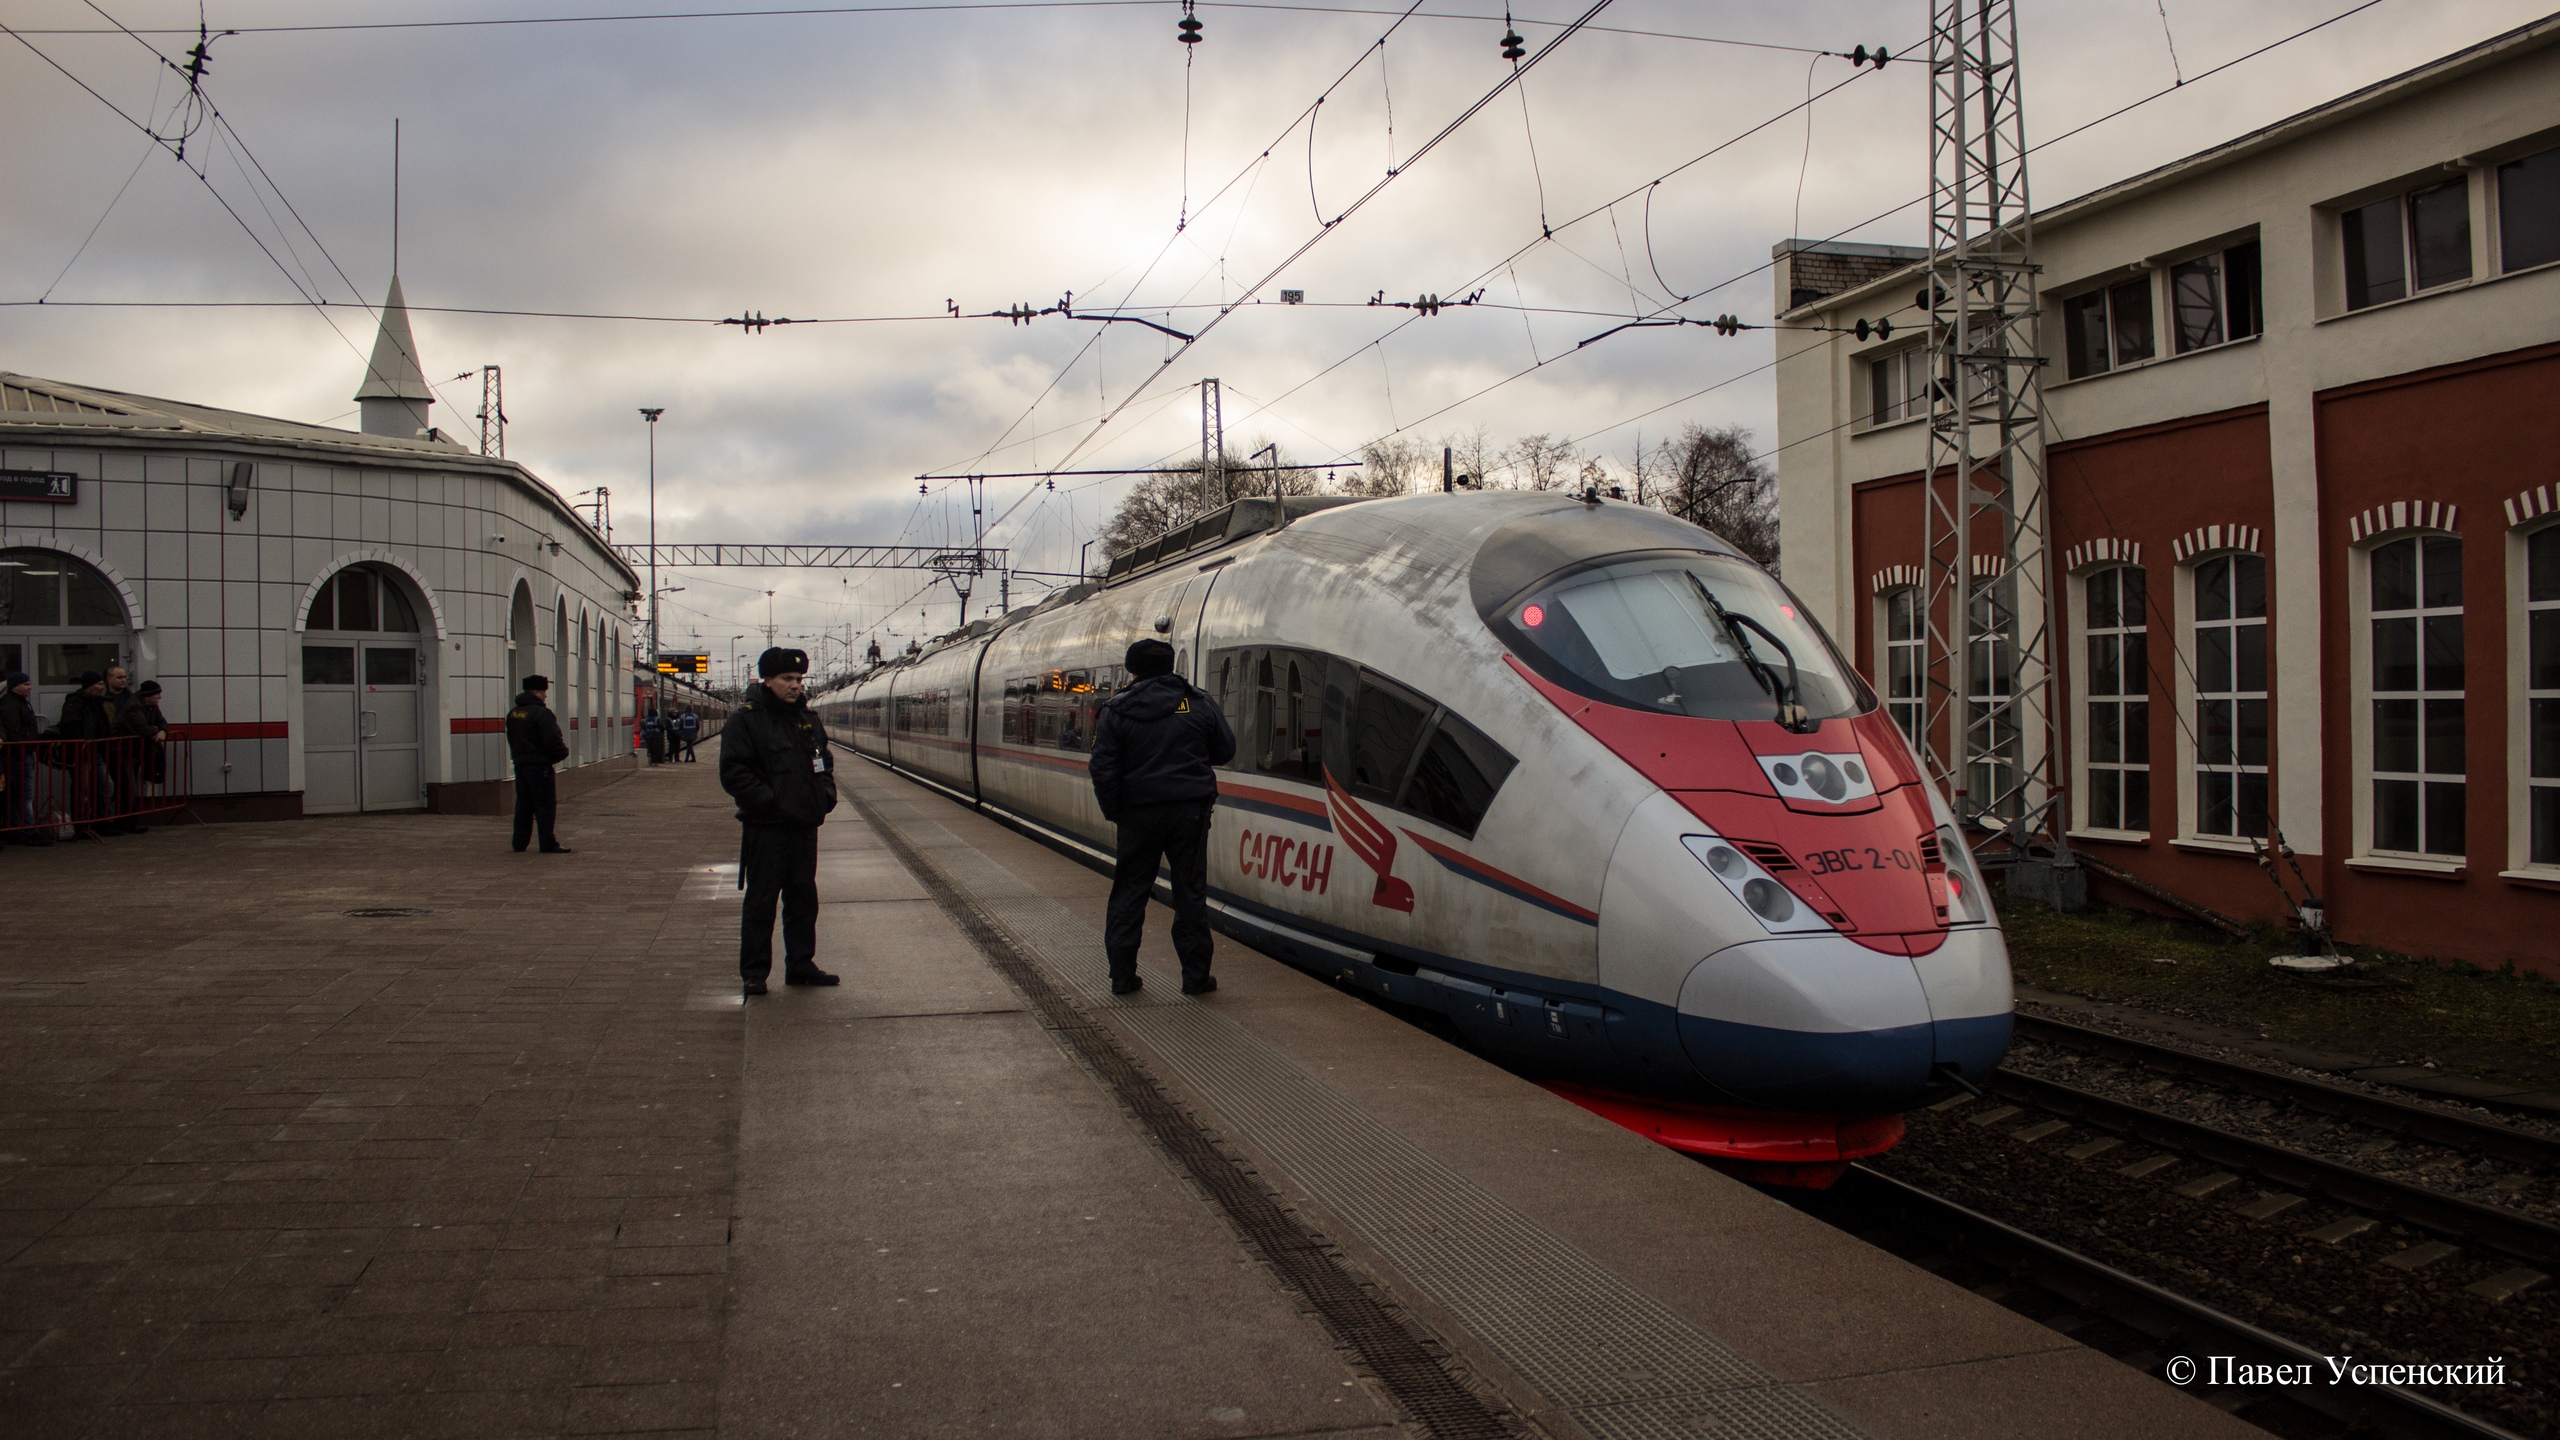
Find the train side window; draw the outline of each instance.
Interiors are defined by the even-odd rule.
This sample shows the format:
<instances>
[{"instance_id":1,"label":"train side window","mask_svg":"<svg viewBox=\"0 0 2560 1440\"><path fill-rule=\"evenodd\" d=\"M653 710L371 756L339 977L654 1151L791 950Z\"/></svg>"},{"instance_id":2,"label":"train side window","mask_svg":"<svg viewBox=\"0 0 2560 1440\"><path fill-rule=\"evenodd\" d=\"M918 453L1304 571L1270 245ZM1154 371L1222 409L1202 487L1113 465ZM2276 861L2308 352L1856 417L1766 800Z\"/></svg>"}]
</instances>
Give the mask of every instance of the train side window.
<instances>
[{"instance_id":1,"label":"train side window","mask_svg":"<svg viewBox=\"0 0 2560 1440\"><path fill-rule=\"evenodd\" d=\"M1400 807L1471 838L1517 760L1506 750L1460 717L1443 710L1415 766Z\"/></svg>"},{"instance_id":2,"label":"train side window","mask_svg":"<svg viewBox=\"0 0 2560 1440\"><path fill-rule=\"evenodd\" d=\"M1268 682L1262 700L1259 730L1264 748L1262 771L1311 784L1323 783L1324 702L1329 658L1319 653L1276 649L1266 653L1262 672Z\"/></svg>"},{"instance_id":3,"label":"train side window","mask_svg":"<svg viewBox=\"0 0 2560 1440\"><path fill-rule=\"evenodd\" d=\"M1394 804L1415 750L1428 723L1432 707L1394 683L1367 672L1358 672L1356 687L1349 706L1349 765L1344 779L1349 790L1359 797Z\"/></svg>"}]
</instances>

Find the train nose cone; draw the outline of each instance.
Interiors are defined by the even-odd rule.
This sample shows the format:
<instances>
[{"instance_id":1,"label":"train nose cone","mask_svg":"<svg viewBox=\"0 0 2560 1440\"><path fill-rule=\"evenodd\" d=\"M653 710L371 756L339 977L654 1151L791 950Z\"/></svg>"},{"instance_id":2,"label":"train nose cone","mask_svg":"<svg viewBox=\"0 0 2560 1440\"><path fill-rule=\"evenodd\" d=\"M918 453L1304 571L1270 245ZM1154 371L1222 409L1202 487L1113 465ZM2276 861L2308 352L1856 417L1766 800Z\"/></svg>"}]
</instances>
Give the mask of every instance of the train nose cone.
<instances>
[{"instance_id":1,"label":"train nose cone","mask_svg":"<svg viewBox=\"0 0 2560 1440\"><path fill-rule=\"evenodd\" d=\"M1815 935L1750 940L1718 950L1693 967L1680 991L1677 1020L1683 1046L1701 1077L1744 1104L1796 1110L1871 1112L1903 1108L1922 1096L1937 1056L1929 997L1909 957L1872 950L1838 935Z\"/></svg>"}]
</instances>

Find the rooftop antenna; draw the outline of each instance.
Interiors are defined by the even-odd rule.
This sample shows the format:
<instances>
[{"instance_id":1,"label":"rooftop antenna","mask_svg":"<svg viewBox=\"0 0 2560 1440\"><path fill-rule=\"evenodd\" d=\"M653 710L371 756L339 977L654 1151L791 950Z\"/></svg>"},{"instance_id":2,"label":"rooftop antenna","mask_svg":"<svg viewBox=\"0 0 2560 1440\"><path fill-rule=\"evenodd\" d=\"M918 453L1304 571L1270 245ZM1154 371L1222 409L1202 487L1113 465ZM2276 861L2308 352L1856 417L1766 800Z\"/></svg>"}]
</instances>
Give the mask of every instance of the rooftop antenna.
<instances>
[{"instance_id":1,"label":"rooftop antenna","mask_svg":"<svg viewBox=\"0 0 2560 1440\"><path fill-rule=\"evenodd\" d=\"M391 267L395 278L398 273L398 257L400 222L400 120L395 116L394 129L394 159L392 223Z\"/></svg>"}]
</instances>

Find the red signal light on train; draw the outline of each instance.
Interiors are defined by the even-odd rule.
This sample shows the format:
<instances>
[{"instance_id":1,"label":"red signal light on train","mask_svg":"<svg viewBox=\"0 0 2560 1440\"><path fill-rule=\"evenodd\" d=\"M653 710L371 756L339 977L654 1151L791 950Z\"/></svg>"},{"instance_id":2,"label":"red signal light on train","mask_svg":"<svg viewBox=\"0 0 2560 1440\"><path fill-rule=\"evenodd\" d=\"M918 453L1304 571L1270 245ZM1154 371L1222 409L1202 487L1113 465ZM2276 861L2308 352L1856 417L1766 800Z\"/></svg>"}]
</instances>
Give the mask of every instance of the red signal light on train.
<instances>
[{"instance_id":1,"label":"red signal light on train","mask_svg":"<svg viewBox=\"0 0 2560 1440\"><path fill-rule=\"evenodd\" d=\"M1522 623L1529 628L1535 628L1542 625L1545 615L1542 607L1533 604L1524 608L1521 614Z\"/></svg>"}]
</instances>

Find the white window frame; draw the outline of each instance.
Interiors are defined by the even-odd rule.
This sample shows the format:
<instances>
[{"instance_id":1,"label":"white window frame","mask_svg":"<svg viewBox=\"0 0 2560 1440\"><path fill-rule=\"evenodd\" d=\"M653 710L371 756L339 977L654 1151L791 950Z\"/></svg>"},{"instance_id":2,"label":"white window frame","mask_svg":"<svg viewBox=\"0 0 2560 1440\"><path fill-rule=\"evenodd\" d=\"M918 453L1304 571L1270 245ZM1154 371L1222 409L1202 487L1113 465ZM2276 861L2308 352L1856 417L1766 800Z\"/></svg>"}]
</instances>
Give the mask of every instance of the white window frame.
<instances>
[{"instance_id":1,"label":"white window frame","mask_svg":"<svg viewBox=\"0 0 2560 1440\"><path fill-rule=\"evenodd\" d=\"M1887 710L1888 719L1904 734L1916 757L1926 755L1927 674L1926 669L1926 620L1922 588L1915 585L1897 585L1876 595L1874 618L1875 687ZM1919 689L1915 696L1897 697L1892 692L1893 676L1892 661L1897 648L1910 652ZM1909 639L1896 639L1892 633L1894 602L1908 596L1919 632Z\"/></svg>"},{"instance_id":2,"label":"white window frame","mask_svg":"<svg viewBox=\"0 0 2560 1440\"><path fill-rule=\"evenodd\" d=\"M2546 134L2483 163L2480 167L2483 179L2479 188L2483 193L2476 209L2486 231L2484 238L2489 260L2483 271L2484 279L2527 273L2560 264L2560 260L2551 260L2529 265L2510 265L2505 251L2503 197L2499 174L2505 165L2533 159L2560 150L2560 136Z\"/></svg>"},{"instance_id":3,"label":"white window frame","mask_svg":"<svg viewBox=\"0 0 2560 1440\"><path fill-rule=\"evenodd\" d=\"M2177 657L2172 676L2176 708L2173 725L2178 816L2176 845L2191 848L2255 853L2251 836L2202 831L2204 767L2200 750L2199 704L2205 697L2197 685L2196 662L2200 652L2199 629L2200 622L2197 595L2198 571L2208 563L2244 554L2265 563L2269 569L2268 612L2263 620L2272 645L2276 602L2271 561L2260 552L2242 547L2228 546L2195 553L2177 564L2172 587ZM2269 754L2266 766L2237 767L2244 772L2268 774L2272 815L2276 741L2272 691L2231 693L2229 698L2261 698L2269 703ZM2155 779L2152 801L2156 820L2162 794ZM2274 663L2272 649L2269 656L2270 682ZM2237 827L2237 798L2235 793L2234 818ZM2234 767L2214 766L2217 771Z\"/></svg>"},{"instance_id":4,"label":"white window frame","mask_svg":"<svg viewBox=\"0 0 2560 1440\"><path fill-rule=\"evenodd\" d=\"M2507 786L2509 877L2560 883L2560 859L2536 862L2532 848L2531 808L2535 789L2560 790L2560 778L2539 778L2532 775L2531 712L2534 700L2560 705L2560 689L2531 690L2531 623L2534 613L2560 613L2560 600L2532 602L2529 585L2529 544L2536 534L2560 532L2560 517L2544 517L2538 522L2509 528L2506 543L2508 661Z\"/></svg>"},{"instance_id":5,"label":"white window frame","mask_svg":"<svg viewBox=\"0 0 2560 1440\"><path fill-rule=\"evenodd\" d=\"M2058 300L2054 318L2054 331L2061 347L2059 362L2061 383L2075 383L2146 366L2174 357L2164 325L2164 272L2160 267L2147 265L2134 272L2120 271L2106 281L2079 289ZM2109 364L2079 376L2070 373L2069 307L2093 294L2109 296L2102 308ZM2136 283L2142 285L2149 300L2151 331L2150 354L2129 361L2116 355L2116 325L2112 291Z\"/></svg>"},{"instance_id":6,"label":"white window frame","mask_svg":"<svg viewBox=\"0 0 2560 1440\"><path fill-rule=\"evenodd\" d=\"M1859 388L1855 399L1863 429L1875 429L1927 418L1929 411L1927 384L1927 348L1923 340L1893 348L1880 347L1864 357L1859 372ZM1876 372L1892 366L1899 370L1902 389L1898 412L1890 416L1879 415L1874 407ZM1915 370L1925 379L1916 392L1910 387Z\"/></svg>"},{"instance_id":7,"label":"white window frame","mask_svg":"<svg viewBox=\"0 0 2560 1440\"><path fill-rule=\"evenodd\" d=\"M2257 232L2253 230L2214 243L2161 264L2157 332L2164 338L2155 347L2158 360L2182 358L2256 340L2264 331L2264 246ZM2179 299L2177 271L2184 266L2207 259L2215 260L2216 292L2214 298L2219 339L2192 347L2183 347L2178 310ZM2232 334L2231 279L2233 252L2255 246L2255 273L2251 279L2254 314L2249 317L2253 329L2245 335Z\"/></svg>"},{"instance_id":8,"label":"white window frame","mask_svg":"<svg viewBox=\"0 0 2560 1440\"><path fill-rule=\"evenodd\" d=\"M2145 613L2136 625L2117 625L2113 633L2141 632L2145 637L2146 659L2141 699L2147 705L2152 703L2148 691L2150 629L2148 597L2149 574L2142 565L2127 560L2092 564L2071 575L2067 593L2069 633L2076 641L2070 664L2072 717L2070 762L2074 776L2071 835L2101 839L2148 840L2157 822L2160 797L2156 784L2150 789L2149 814L2145 828L2098 827L2090 823L2086 808L2091 792L2090 707L2097 699L2089 690L2088 640L2092 633L2087 602L2087 582L2101 575L2127 569L2145 572ZM2104 767L2115 770L2139 770L2155 778L2162 768L2155 762L2157 739L2146 733L2149 748L2140 764L2126 761ZM2136 698L2129 694L2118 697L2120 701Z\"/></svg>"},{"instance_id":9,"label":"white window frame","mask_svg":"<svg viewBox=\"0 0 2560 1440\"><path fill-rule=\"evenodd\" d=\"M2375 550L2400 540L2430 536L2465 540L2461 532L2428 526L2407 526L2370 535L2351 548L2348 570L2350 662L2351 843L2349 865L2361 868L2405 870L2456 876L2467 870L2468 858L2426 853L2378 849L2373 843L2373 688L2371 558ZM2470 672L2469 621L2466 614L2466 683ZM2420 841L2425 841L2423 790L2420 805ZM2466 731L2472 721L2465 684ZM2423 623L2420 638L2421 682L2423 688ZM2465 566L2472 563L2466 539Z\"/></svg>"}]
</instances>

